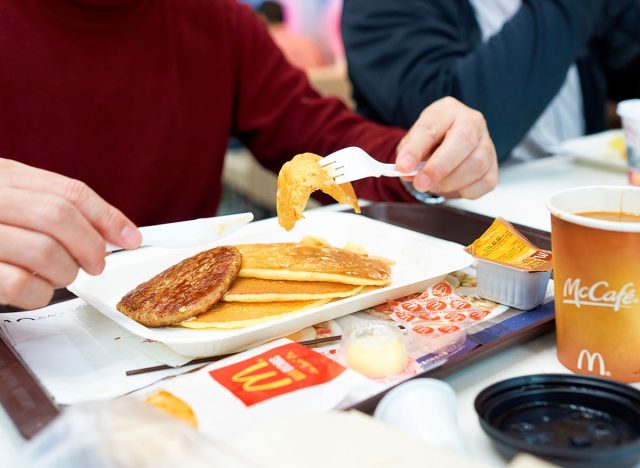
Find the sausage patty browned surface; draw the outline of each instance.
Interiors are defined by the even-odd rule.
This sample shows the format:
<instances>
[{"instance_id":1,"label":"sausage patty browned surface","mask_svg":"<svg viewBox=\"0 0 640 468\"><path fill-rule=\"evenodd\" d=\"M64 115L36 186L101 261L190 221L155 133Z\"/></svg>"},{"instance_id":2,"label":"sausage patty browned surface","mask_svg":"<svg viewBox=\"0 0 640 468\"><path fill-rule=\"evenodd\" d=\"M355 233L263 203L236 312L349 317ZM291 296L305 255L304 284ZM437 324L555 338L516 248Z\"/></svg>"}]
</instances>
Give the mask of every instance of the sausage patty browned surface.
<instances>
[{"instance_id":1,"label":"sausage patty browned surface","mask_svg":"<svg viewBox=\"0 0 640 468\"><path fill-rule=\"evenodd\" d=\"M202 252L184 260L143 283L125 295L116 306L118 310L129 317L144 325L152 327L166 326L181 322L208 310L219 301L237 276L241 265L241 253L233 246L223 246Z\"/></svg>"}]
</instances>

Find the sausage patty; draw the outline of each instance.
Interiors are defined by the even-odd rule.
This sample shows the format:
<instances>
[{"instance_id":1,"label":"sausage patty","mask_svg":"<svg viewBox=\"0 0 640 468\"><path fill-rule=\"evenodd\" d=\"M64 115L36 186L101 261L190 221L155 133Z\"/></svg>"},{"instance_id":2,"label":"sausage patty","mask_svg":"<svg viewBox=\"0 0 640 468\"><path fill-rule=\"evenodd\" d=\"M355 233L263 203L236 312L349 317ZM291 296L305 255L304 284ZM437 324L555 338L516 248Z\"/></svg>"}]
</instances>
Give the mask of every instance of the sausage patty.
<instances>
[{"instance_id":1,"label":"sausage patty","mask_svg":"<svg viewBox=\"0 0 640 468\"><path fill-rule=\"evenodd\" d=\"M184 260L136 287L125 295L116 306L118 310L129 317L146 326L153 327L166 326L181 322L208 310L220 300L237 276L241 265L241 253L233 246L221 246L200 253Z\"/></svg>"}]
</instances>

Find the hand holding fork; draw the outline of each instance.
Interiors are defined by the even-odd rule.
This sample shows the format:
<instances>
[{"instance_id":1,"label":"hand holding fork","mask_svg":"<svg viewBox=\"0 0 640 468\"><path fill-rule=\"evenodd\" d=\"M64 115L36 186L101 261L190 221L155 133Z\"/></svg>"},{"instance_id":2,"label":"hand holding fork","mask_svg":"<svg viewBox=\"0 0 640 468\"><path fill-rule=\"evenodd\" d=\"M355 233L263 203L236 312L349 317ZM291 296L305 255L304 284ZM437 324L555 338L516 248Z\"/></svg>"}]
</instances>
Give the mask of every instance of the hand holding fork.
<instances>
[{"instance_id":1,"label":"hand holding fork","mask_svg":"<svg viewBox=\"0 0 640 468\"><path fill-rule=\"evenodd\" d=\"M461 197L475 199L495 188L498 178L498 169L496 153L483 117L480 113L451 98L444 98L427 107L398 145L395 165L379 163L360 148L345 148L329 155L321 162L338 183L357 180L367 177L391 176L402 177L414 176L413 182L416 190L423 192L429 191L451 198Z\"/></svg>"}]
</instances>

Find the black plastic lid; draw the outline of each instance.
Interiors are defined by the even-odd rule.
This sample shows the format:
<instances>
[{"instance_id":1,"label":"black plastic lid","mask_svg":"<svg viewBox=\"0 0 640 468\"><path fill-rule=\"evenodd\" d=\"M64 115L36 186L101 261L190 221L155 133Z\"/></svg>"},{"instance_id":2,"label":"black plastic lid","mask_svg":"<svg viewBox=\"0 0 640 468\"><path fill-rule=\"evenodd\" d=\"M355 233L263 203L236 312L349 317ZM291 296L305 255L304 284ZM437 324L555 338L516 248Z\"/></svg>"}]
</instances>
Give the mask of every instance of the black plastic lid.
<instances>
[{"instance_id":1,"label":"black plastic lid","mask_svg":"<svg viewBox=\"0 0 640 468\"><path fill-rule=\"evenodd\" d=\"M640 460L640 391L630 386L609 380L586 376L555 374L545 374L514 378L499 382L485 389L476 397L475 406L483 430L488 434L498 451L508 459L521 452L527 452L561 466L599 467L631 467Z\"/></svg>"}]
</instances>

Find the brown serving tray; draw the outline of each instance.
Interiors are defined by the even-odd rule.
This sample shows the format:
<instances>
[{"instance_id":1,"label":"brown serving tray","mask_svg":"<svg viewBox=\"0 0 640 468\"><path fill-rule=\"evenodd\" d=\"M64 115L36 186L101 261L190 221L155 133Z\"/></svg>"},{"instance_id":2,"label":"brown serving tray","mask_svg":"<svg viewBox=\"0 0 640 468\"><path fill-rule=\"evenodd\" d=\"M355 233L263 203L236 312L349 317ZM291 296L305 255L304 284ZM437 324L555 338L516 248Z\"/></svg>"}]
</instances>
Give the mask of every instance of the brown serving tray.
<instances>
[{"instance_id":1,"label":"brown serving tray","mask_svg":"<svg viewBox=\"0 0 640 468\"><path fill-rule=\"evenodd\" d=\"M0 402L22 435L28 439L32 437L58 414L59 409L25 364L14 351L4 337L0 335ZM481 235L493 221L492 218L444 206L414 205L395 203L378 203L363 208L363 215L382 221L436 237L467 245ZM498 351L538 336L551 330L553 326L553 318L549 318L521 328L507 335L477 347L463 355L451 357L446 363L439 367L421 374L415 377L441 377ZM550 236L548 232L517 225L515 226L536 245L544 249L550 249ZM372 413L385 391L352 407L367 413ZM56 293L53 302L69 299L74 296L65 290L61 290ZM0 320L2 311L15 311L16 309L0 306Z\"/></svg>"}]
</instances>

